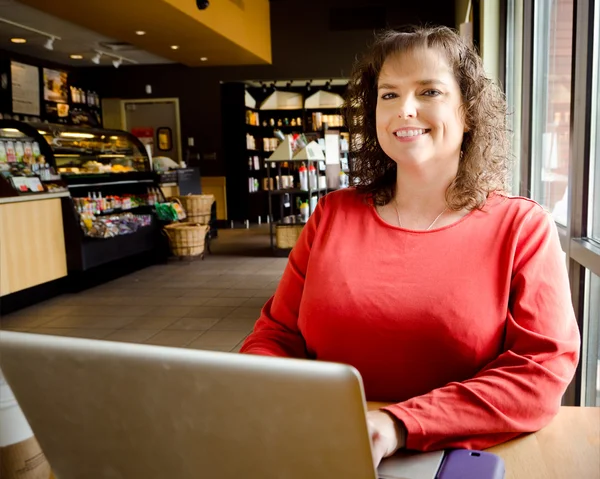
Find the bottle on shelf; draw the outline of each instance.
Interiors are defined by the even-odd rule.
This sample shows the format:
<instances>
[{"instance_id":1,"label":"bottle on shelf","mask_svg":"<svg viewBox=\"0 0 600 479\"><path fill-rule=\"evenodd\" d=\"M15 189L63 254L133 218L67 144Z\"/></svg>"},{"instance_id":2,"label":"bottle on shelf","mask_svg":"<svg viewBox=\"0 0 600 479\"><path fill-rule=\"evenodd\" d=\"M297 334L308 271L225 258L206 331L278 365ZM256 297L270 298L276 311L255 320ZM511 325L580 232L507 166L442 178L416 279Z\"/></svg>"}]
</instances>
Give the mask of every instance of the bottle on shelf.
<instances>
[{"instance_id":1,"label":"bottle on shelf","mask_svg":"<svg viewBox=\"0 0 600 479\"><path fill-rule=\"evenodd\" d=\"M341 188L345 188L349 186L348 177L348 176L344 171L340 171L339 176L339 187Z\"/></svg>"},{"instance_id":2,"label":"bottle on shelf","mask_svg":"<svg viewBox=\"0 0 600 479\"><path fill-rule=\"evenodd\" d=\"M308 171L303 162L299 169L300 189L306 191L309 189L309 186Z\"/></svg>"},{"instance_id":3,"label":"bottle on shelf","mask_svg":"<svg viewBox=\"0 0 600 479\"><path fill-rule=\"evenodd\" d=\"M300 213L302 221L307 222L310 214L308 201L307 201L300 203Z\"/></svg>"},{"instance_id":4,"label":"bottle on shelf","mask_svg":"<svg viewBox=\"0 0 600 479\"><path fill-rule=\"evenodd\" d=\"M315 166L312 163L309 167L308 175L309 185L309 186L311 190L316 190L317 188L317 174Z\"/></svg>"},{"instance_id":5,"label":"bottle on shelf","mask_svg":"<svg viewBox=\"0 0 600 479\"><path fill-rule=\"evenodd\" d=\"M317 195L312 195L310 201L310 209L311 215L315 210L318 202L318 198Z\"/></svg>"}]
</instances>

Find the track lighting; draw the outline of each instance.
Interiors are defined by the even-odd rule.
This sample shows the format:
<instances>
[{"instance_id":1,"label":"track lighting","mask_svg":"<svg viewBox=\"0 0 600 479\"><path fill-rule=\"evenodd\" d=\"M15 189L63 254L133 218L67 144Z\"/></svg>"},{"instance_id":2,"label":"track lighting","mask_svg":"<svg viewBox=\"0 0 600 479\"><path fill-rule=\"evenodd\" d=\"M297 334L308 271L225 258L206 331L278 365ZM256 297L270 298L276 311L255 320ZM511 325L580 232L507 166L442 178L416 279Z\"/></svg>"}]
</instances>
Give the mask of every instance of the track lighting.
<instances>
[{"instance_id":1,"label":"track lighting","mask_svg":"<svg viewBox=\"0 0 600 479\"><path fill-rule=\"evenodd\" d=\"M120 58L117 59L112 61L113 66L118 69L122 63L124 61Z\"/></svg>"},{"instance_id":2,"label":"track lighting","mask_svg":"<svg viewBox=\"0 0 600 479\"><path fill-rule=\"evenodd\" d=\"M91 60L94 64L98 65L100 64L101 56L102 58L102 53L98 52L96 54Z\"/></svg>"},{"instance_id":3,"label":"track lighting","mask_svg":"<svg viewBox=\"0 0 600 479\"><path fill-rule=\"evenodd\" d=\"M44 47L46 49L51 51L54 49L54 45L55 37L49 37L47 41L45 42Z\"/></svg>"}]
</instances>

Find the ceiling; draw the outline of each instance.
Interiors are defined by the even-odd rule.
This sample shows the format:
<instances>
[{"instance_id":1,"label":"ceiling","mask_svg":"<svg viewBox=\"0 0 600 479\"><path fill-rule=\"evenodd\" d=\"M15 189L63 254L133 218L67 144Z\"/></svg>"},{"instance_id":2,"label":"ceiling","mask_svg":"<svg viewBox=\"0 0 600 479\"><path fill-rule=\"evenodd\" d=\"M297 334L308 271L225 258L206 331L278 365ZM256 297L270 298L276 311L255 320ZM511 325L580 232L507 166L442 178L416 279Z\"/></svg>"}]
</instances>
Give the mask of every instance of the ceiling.
<instances>
[{"instance_id":1,"label":"ceiling","mask_svg":"<svg viewBox=\"0 0 600 479\"><path fill-rule=\"evenodd\" d=\"M144 63L178 62L189 66L242 65L266 65L271 63L269 8L268 0L212 0L209 7L204 10L198 10L193 0L56 0L52 2L45 0L0 0L0 17L11 19L64 38L67 45L73 36L74 43L68 45L68 50L79 46L79 50L87 50L87 57L91 57L98 39L123 42L135 46L119 55ZM89 36L84 43L78 36L82 34L82 30L89 33L95 32L96 42ZM147 33L142 36L135 35L138 29ZM171 45L179 45L178 50L171 49ZM56 28L56 32L50 32L50 28ZM32 46L40 46L32 40ZM61 62L72 64L68 59ZM47 17L52 14L52 21Z\"/></svg>"},{"instance_id":2,"label":"ceiling","mask_svg":"<svg viewBox=\"0 0 600 479\"><path fill-rule=\"evenodd\" d=\"M90 60L95 54L95 50L111 52L140 64L152 64L171 63L172 60L150 53L132 45L114 52L110 45L120 42L115 39L58 18L13 0L0 0L0 17L62 38L54 42L54 51L45 50L44 45L48 38L47 36L31 32L18 27L0 21L0 49L7 50L66 65L75 66L96 66ZM109 66L114 58L104 55L100 60L100 66ZM14 37L27 38L27 44L15 44L9 41ZM73 60L68 56L72 54L82 54L84 60ZM124 66L129 62L125 61Z\"/></svg>"}]
</instances>

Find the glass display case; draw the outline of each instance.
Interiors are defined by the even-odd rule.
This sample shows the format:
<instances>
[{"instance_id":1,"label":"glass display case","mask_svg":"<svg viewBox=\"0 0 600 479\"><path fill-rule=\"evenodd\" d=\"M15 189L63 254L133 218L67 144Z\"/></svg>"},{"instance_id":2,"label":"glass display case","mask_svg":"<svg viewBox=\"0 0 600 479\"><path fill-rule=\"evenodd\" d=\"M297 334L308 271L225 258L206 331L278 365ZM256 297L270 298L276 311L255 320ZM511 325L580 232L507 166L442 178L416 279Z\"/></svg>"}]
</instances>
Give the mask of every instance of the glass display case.
<instances>
[{"instance_id":1,"label":"glass display case","mask_svg":"<svg viewBox=\"0 0 600 479\"><path fill-rule=\"evenodd\" d=\"M150 159L144 146L136 137L124 131L76 127L58 124L22 122L11 120L0 120L0 172L5 175L0 195L9 196L49 191L51 184L69 192L69 196L62 199L62 213L69 271L83 271L122 258L154 250L161 244L160 225L153 206L164 199L156 177L152 171Z\"/></svg>"},{"instance_id":2,"label":"glass display case","mask_svg":"<svg viewBox=\"0 0 600 479\"><path fill-rule=\"evenodd\" d=\"M63 192L67 191L66 185L62 182L61 178L46 160L46 156L41 152L43 140L36 131L25 128L18 128L18 122L0 120L0 197L8 197Z\"/></svg>"},{"instance_id":3,"label":"glass display case","mask_svg":"<svg viewBox=\"0 0 600 479\"><path fill-rule=\"evenodd\" d=\"M28 123L41 135L52 152L53 165L59 174L70 176L77 175L116 174L151 171L150 161L144 146L139 140L128 132L122 131L80 128L63 125Z\"/></svg>"}]
</instances>

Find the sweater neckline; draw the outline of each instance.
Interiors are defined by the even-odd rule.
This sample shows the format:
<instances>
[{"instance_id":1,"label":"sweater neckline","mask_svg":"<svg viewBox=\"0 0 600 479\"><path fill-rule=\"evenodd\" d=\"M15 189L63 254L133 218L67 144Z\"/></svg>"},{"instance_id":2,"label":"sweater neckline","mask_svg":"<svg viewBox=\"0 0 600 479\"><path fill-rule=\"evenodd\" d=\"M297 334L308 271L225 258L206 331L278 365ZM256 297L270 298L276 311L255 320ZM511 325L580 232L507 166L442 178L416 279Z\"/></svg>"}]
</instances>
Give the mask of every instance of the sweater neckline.
<instances>
[{"instance_id":1,"label":"sweater neckline","mask_svg":"<svg viewBox=\"0 0 600 479\"><path fill-rule=\"evenodd\" d=\"M457 226L464 222L478 211L478 209L474 209L468 212L465 216L450 224L428 230L416 230L398 226L388 223L380 216L372 199L368 199L368 206L374 216L376 221L389 228L413 234L429 234L443 231ZM487 198L486 205L487 205L493 193L490 193L490 197Z\"/></svg>"}]
</instances>

